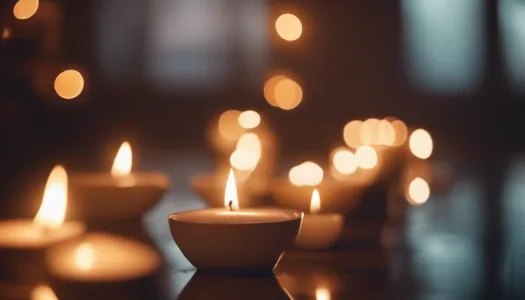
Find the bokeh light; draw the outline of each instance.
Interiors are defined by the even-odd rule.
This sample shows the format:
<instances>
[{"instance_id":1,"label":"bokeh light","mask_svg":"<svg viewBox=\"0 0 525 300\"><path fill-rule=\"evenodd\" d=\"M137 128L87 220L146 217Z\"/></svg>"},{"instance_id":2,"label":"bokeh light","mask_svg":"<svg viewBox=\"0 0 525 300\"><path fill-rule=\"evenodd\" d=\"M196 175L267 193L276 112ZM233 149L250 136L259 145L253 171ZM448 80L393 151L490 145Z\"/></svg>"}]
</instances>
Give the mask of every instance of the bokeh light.
<instances>
[{"instance_id":1,"label":"bokeh light","mask_svg":"<svg viewBox=\"0 0 525 300\"><path fill-rule=\"evenodd\" d=\"M324 174L323 170L320 166L313 162L308 161L292 168L289 173L289 179L291 183L297 186L316 186L322 182Z\"/></svg>"},{"instance_id":2,"label":"bokeh light","mask_svg":"<svg viewBox=\"0 0 525 300\"><path fill-rule=\"evenodd\" d=\"M246 129L251 129L255 128L260 125L261 119L261 118L259 114L255 111L251 110L248 110L241 113L238 118L238 123L239 121L240 126Z\"/></svg>"},{"instance_id":3,"label":"bokeh light","mask_svg":"<svg viewBox=\"0 0 525 300\"><path fill-rule=\"evenodd\" d=\"M15 5L13 9L13 13L15 17L16 18L22 20L28 19L32 17L37 11L39 7L39 0L19 0Z\"/></svg>"},{"instance_id":4,"label":"bokeh light","mask_svg":"<svg viewBox=\"0 0 525 300\"><path fill-rule=\"evenodd\" d=\"M280 37L287 41L294 41L298 39L302 33L302 26L301 22L299 18L292 14L286 14L282 15L278 17L275 23L275 27L277 32Z\"/></svg>"},{"instance_id":5,"label":"bokeh light","mask_svg":"<svg viewBox=\"0 0 525 300\"><path fill-rule=\"evenodd\" d=\"M11 29L9 27L5 27L2 29L1 38L5 40L5 39L9 39L11 37L12 33Z\"/></svg>"},{"instance_id":6,"label":"bokeh light","mask_svg":"<svg viewBox=\"0 0 525 300\"><path fill-rule=\"evenodd\" d=\"M391 123L391 122L386 119L384 119L379 122L378 129L378 137L380 144L387 146L392 146L394 145L396 136L395 129Z\"/></svg>"},{"instance_id":7,"label":"bokeh light","mask_svg":"<svg viewBox=\"0 0 525 300\"><path fill-rule=\"evenodd\" d=\"M367 145L363 145L365 146L362 146L357 149L355 154L357 161L358 166L363 169L370 169L374 168L377 164L378 162L378 158L376 150L372 147Z\"/></svg>"},{"instance_id":8,"label":"bokeh light","mask_svg":"<svg viewBox=\"0 0 525 300\"><path fill-rule=\"evenodd\" d=\"M350 147L356 150L359 146L363 145L361 143L360 133L361 127L363 122L358 120L353 120L346 124L343 130L343 138L346 144Z\"/></svg>"},{"instance_id":9,"label":"bokeh light","mask_svg":"<svg viewBox=\"0 0 525 300\"><path fill-rule=\"evenodd\" d=\"M228 110L221 114L218 121L218 129L219 133L224 139L232 141L236 141L243 134L245 130L241 126L238 121L241 112L237 110Z\"/></svg>"},{"instance_id":10,"label":"bokeh light","mask_svg":"<svg viewBox=\"0 0 525 300\"><path fill-rule=\"evenodd\" d=\"M380 120L375 118L371 118L366 120L362 123L362 124L360 128L360 139L362 144L365 145L380 145L381 143L379 139L379 128Z\"/></svg>"},{"instance_id":11,"label":"bokeh light","mask_svg":"<svg viewBox=\"0 0 525 300\"><path fill-rule=\"evenodd\" d=\"M66 70L59 74L56 78L54 83L54 87L57 94L64 99L69 100L78 97L81 93L84 87L84 79L81 73L75 70Z\"/></svg>"},{"instance_id":12,"label":"bokeh light","mask_svg":"<svg viewBox=\"0 0 525 300\"><path fill-rule=\"evenodd\" d=\"M236 150L231 154L230 159L230 163L233 168L240 171L253 171L257 166L261 157L261 143L257 135L253 133L246 133L241 137L237 143Z\"/></svg>"},{"instance_id":13,"label":"bokeh light","mask_svg":"<svg viewBox=\"0 0 525 300\"><path fill-rule=\"evenodd\" d=\"M278 107L278 105L275 99L275 88L278 82L282 80L287 78L286 76L282 75L276 75L267 80L264 86L264 96L266 100L271 106Z\"/></svg>"},{"instance_id":14,"label":"bokeh light","mask_svg":"<svg viewBox=\"0 0 525 300\"><path fill-rule=\"evenodd\" d=\"M332 157L332 163L334 167L337 172L343 175L349 175L353 173L357 170L358 166L357 164L357 160L354 153L349 149L343 148L339 148L334 150Z\"/></svg>"},{"instance_id":15,"label":"bokeh light","mask_svg":"<svg viewBox=\"0 0 525 300\"><path fill-rule=\"evenodd\" d=\"M411 135L409 141L409 146L411 151L413 155L421 159L426 159L430 157L432 153L433 149L433 143L432 139L430 135L426 130L422 129L416 129Z\"/></svg>"},{"instance_id":16,"label":"bokeh light","mask_svg":"<svg viewBox=\"0 0 525 300\"><path fill-rule=\"evenodd\" d=\"M301 103L303 96L303 92L301 87L298 83L293 80L288 78L284 78L276 83L274 92L275 102L277 106L284 110L291 110L297 107Z\"/></svg>"},{"instance_id":17,"label":"bokeh light","mask_svg":"<svg viewBox=\"0 0 525 300\"><path fill-rule=\"evenodd\" d=\"M54 292L49 286L45 285L37 285L31 292L31 300L59 300Z\"/></svg>"},{"instance_id":18,"label":"bokeh light","mask_svg":"<svg viewBox=\"0 0 525 300\"><path fill-rule=\"evenodd\" d=\"M393 146L399 146L405 143L406 140L408 136L408 129L404 122L400 120L393 120L391 123L394 129L395 133L395 140Z\"/></svg>"},{"instance_id":19,"label":"bokeh light","mask_svg":"<svg viewBox=\"0 0 525 300\"><path fill-rule=\"evenodd\" d=\"M423 179L419 177L418 177L414 179L413 179L409 185L408 190L408 198L409 202L413 205L419 205L423 204L427 201L430 196L430 188L428 183Z\"/></svg>"}]
</instances>

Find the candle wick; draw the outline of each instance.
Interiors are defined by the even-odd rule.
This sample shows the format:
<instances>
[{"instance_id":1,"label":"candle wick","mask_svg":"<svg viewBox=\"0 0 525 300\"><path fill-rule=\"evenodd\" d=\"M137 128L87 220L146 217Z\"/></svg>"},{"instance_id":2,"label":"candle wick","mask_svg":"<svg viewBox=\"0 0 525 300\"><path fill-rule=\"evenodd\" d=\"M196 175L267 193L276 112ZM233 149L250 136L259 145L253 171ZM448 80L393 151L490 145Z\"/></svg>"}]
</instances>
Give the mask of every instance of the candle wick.
<instances>
[{"instance_id":1,"label":"candle wick","mask_svg":"<svg viewBox=\"0 0 525 300\"><path fill-rule=\"evenodd\" d=\"M233 202L231 199L228 204L230 211L233 211L233 206L232 208L233 204Z\"/></svg>"}]
</instances>

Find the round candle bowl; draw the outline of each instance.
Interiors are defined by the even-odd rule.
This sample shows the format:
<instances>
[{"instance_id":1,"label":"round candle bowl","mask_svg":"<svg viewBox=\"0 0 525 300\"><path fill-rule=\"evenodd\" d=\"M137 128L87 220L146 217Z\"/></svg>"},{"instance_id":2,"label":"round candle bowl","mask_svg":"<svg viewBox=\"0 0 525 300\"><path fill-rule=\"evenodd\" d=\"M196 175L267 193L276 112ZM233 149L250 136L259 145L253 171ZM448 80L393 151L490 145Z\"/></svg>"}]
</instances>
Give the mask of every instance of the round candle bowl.
<instances>
[{"instance_id":1,"label":"round candle bowl","mask_svg":"<svg viewBox=\"0 0 525 300\"><path fill-rule=\"evenodd\" d=\"M204 271L224 273L256 273L271 273L284 251L292 247L300 229L303 213L291 210L265 209L243 210L244 213L263 214L267 212L283 214L277 220L257 220L235 223L216 223L204 218L200 218L199 210L176 213L169 216L169 224L173 238L186 258L200 271ZM208 209L207 212L214 211L221 212L225 209Z\"/></svg>"},{"instance_id":2,"label":"round candle bowl","mask_svg":"<svg viewBox=\"0 0 525 300\"><path fill-rule=\"evenodd\" d=\"M115 177L110 174L96 173L91 174L73 174L70 178L70 183L69 187L72 200L71 203L71 214L76 218L87 220L128 220L139 219L148 211L158 203L170 185L169 179L166 175L158 173L148 173L130 174L129 176Z\"/></svg>"},{"instance_id":3,"label":"round candle bowl","mask_svg":"<svg viewBox=\"0 0 525 300\"><path fill-rule=\"evenodd\" d=\"M222 177L217 175L200 175L202 176L197 176L191 179L190 184L203 200L211 207L224 207L224 196L226 177ZM237 182L237 191L239 199L242 199L242 207L252 207L264 204L264 195L267 190L266 185L260 181L250 181L248 178L248 181L241 182Z\"/></svg>"},{"instance_id":4,"label":"round candle bowl","mask_svg":"<svg viewBox=\"0 0 525 300\"><path fill-rule=\"evenodd\" d=\"M322 198L321 212L332 212L346 214L356 207L360 203L362 190L365 186L354 184L342 183L332 179L323 180L317 187ZM271 189L274 201L278 205L284 207L292 208L300 211L309 212L310 210L311 197L314 187L293 185L286 177L273 181Z\"/></svg>"},{"instance_id":5,"label":"round candle bowl","mask_svg":"<svg viewBox=\"0 0 525 300\"><path fill-rule=\"evenodd\" d=\"M341 214L335 214L305 214L303 220L300 232L295 243L297 248L309 250L320 250L332 248L338 240L341 234L343 227L344 219Z\"/></svg>"}]
</instances>

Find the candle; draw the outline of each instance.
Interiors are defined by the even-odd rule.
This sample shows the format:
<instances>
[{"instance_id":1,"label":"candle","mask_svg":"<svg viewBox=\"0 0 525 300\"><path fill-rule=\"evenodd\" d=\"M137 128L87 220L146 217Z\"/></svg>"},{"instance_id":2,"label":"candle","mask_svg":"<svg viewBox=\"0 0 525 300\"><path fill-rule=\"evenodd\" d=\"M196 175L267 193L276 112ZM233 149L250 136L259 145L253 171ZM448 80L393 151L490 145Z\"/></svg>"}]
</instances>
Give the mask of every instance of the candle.
<instances>
[{"instance_id":1,"label":"candle","mask_svg":"<svg viewBox=\"0 0 525 300\"><path fill-rule=\"evenodd\" d=\"M298 234L302 218L302 213L292 210L270 208L260 209L240 209L234 173L230 170L224 194L224 202L225 208L213 208L175 213L169 216L169 222L173 238L186 258L199 270L209 270L223 272L243 273L260 272L271 272L285 250L292 246Z\"/></svg>"},{"instance_id":2,"label":"candle","mask_svg":"<svg viewBox=\"0 0 525 300\"><path fill-rule=\"evenodd\" d=\"M30 220L17 219L4 221L0 222L0 257L8 263L2 265L4 272L17 279L30 281L39 279L38 277L42 275L38 269L41 265L41 258L45 249L54 244L78 237L83 234L85 229L83 224L76 222L64 222L67 206L67 174L65 170L62 166L56 166L50 174L44 192L42 203L34 219Z\"/></svg>"},{"instance_id":3,"label":"candle","mask_svg":"<svg viewBox=\"0 0 525 300\"><path fill-rule=\"evenodd\" d=\"M113 166L110 174L100 173L74 174L71 179L71 185L72 193L75 199L75 213L81 218L98 220L99 219L111 220L118 219L140 219L142 215L154 206L161 198L170 185L169 180L165 175L158 173L132 173L132 150L129 142L124 142L121 146L114 160Z\"/></svg>"},{"instance_id":4,"label":"candle","mask_svg":"<svg viewBox=\"0 0 525 300\"><path fill-rule=\"evenodd\" d=\"M300 232L295 244L298 248L307 249L327 249L333 246L340 236L343 225L343 219L342 215L334 213L329 214L323 213L319 213L321 206L319 193L317 189L314 189L311 200L310 214L306 214L304 217Z\"/></svg>"},{"instance_id":5,"label":"candle","mask_svg":"<svg viewBox=\"0 0 525 300\"><path fill-rule=\"evenodd\" d=\"M82 240L78 240L62 244L51 248L46 255L46 260L50 275L54 278L58 278L78 282L115 282L126 281L148 276L158 269L161 261L159 255L152 249L146 245L141 243L114 235L99 233L89 233Z\"/></svg>"}]
</instances>

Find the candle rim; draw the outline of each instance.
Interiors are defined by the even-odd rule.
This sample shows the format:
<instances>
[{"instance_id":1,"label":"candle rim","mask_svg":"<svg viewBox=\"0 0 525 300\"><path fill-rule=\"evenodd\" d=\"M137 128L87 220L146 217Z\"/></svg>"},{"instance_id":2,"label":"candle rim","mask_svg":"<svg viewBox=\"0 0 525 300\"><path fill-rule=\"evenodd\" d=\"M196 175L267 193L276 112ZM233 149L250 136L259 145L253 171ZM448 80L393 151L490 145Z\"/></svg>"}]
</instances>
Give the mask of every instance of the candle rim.
<instances>
[{"instance_id":1,"label":"candle rim","mask_svg":"<svg viewBox=\"0 0 525 300\"><path fill-rule=\"evenodd\" d=\"M266 208L260 208L254 209L252 208L242 209L233 212L243 212L256 210L257 211L266 211L283 212L286 217L281 220L275 221L251 221L235 223L225 223L206 221L195 221L193 220L189 221L186 219L181 219L180 216L182 216L194 213L201 211L222 211L229 212L224 208L206 208L204 209L199 209L187 210L173 213L168 216L168 220L189 224L217 225L224 226L247 225L274 224L282 223L299 220L298 219L303 219L304 213L300 211L292 209Z\"/></svg>"}]
</instances>

